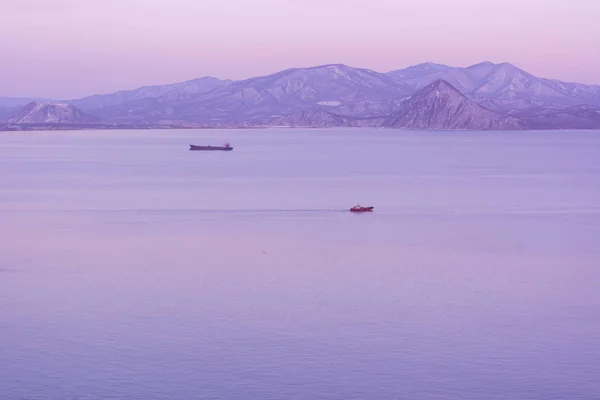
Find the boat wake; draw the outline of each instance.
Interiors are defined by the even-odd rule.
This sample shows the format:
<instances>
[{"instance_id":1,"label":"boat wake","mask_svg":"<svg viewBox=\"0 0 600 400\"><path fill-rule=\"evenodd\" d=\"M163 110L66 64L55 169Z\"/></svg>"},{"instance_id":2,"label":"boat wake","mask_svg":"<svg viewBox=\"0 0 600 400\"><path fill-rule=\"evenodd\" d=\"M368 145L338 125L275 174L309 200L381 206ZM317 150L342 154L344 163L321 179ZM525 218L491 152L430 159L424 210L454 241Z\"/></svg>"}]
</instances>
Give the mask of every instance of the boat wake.
<instances>
[{"instance_id":1,"label":"boat wake","mask_svg":"<svg viewBox=\"0 0 600 400\"><path fill-rule=\"evenodd\" d=\"M8 210L11 212L36 213L53 213L57 212L74 213L162 213L185 214L235 214L258 213L329 213L346 212L349 210L343 209L23 209L21 210Z\"/></svg>"}]
</instances>

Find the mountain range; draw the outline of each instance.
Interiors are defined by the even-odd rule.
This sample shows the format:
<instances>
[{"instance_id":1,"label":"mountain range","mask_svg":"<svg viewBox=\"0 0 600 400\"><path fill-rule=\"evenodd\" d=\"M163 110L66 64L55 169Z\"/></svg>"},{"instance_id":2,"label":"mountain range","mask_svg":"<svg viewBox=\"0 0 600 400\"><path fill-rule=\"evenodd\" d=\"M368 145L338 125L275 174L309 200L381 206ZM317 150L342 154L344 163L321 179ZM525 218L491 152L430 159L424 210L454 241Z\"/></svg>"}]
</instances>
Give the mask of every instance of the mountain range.
<instances>
[{"instance_id":1,"label":"mountain range","mask_svg":"<svg viewBox=\"0 0 600 400\"><path fill-rule=\"evenodd\" d=\"M13 126L28 124L92 124L99 127L122 126L240 127L249 126L376 126L415 129L600 129L600 86L571 83L536 77L510 64L485 62L464 68L427 63L385 73L338 64L289 69L270 75L236 81L207 77L168 85L152 86L77 99L48 102L35 99L0 98L0 119Z\"/></svg>"}]
</instances>

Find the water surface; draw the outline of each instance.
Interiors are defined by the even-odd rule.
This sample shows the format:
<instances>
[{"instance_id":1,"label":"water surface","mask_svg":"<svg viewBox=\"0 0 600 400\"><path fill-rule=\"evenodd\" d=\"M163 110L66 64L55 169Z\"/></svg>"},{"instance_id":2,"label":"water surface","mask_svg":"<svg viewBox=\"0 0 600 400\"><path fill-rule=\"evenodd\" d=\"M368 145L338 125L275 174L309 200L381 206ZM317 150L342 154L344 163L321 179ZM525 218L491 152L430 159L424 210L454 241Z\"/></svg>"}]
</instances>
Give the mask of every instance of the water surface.
<instances>
[{"instance_id":1,"label":"water surface","mask_svg":"<svg viewBox=\"0 0 600 400\"><path fill-rule=\"evenodd\" d=\"M0 400L58 400L281 399L600 399L600 135L596 132L408 132L389 130L273 130L20 132L0 134ZM188 144L220 144L227 139L236 148L231 152L189 152ZM357 202L376 206L374 214L355 215L345 211Z\"/></svg>"}]
</instances>

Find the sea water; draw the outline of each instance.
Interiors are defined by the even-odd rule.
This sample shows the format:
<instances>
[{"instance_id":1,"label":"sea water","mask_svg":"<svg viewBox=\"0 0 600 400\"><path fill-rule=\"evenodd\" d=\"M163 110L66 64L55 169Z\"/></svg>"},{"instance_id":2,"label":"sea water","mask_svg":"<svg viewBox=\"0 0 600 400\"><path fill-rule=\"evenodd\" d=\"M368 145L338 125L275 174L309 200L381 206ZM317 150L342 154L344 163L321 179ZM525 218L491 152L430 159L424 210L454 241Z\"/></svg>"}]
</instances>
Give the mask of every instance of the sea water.
<instances>
[{"instance_id":1,"label":"sea water","mask_svg":"<svg viewBox=\"0 0 600 400\"><path fill-rule=\"evenodd\" d=\"M272 129L268 130L188 130L16 132L0 134L0 400L341 399L583 399L600 399L600 133L580 131L540 132L428 132L375 129ZM231 152L188 151L189 144L220 145L227 140L235 147ZM347 210L358 202L375 208L374 213L354 214Z\"/></svg>"}]
</instances>

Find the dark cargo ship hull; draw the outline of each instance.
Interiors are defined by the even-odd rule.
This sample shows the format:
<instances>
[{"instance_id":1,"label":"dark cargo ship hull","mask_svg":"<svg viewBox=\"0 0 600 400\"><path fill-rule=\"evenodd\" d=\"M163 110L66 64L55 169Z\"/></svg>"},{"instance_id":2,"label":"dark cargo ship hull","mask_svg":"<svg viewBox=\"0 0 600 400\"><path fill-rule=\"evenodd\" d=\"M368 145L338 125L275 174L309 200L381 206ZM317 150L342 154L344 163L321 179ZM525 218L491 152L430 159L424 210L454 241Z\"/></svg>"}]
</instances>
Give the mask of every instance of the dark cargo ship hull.
<instances>
[{"instance_id":1,"label":"dark cargo ship hull","mask_svg":"<svg viewBox=\"0 0 600 400\"><path fill-rule=\"evenodd\" d=\"M228 151L233 150L233 147L229 146L206 146L190 145L190 150L207 150L211 151L215 150Z\"/></svg>"}]
</instances>

